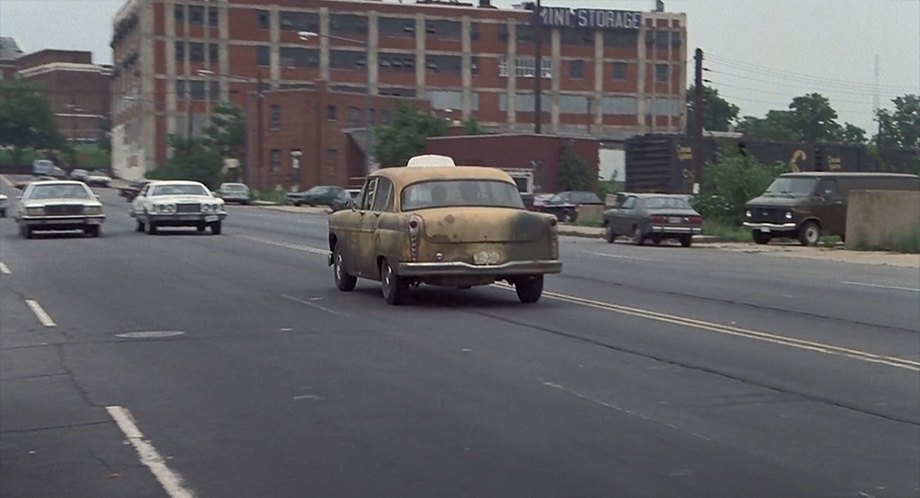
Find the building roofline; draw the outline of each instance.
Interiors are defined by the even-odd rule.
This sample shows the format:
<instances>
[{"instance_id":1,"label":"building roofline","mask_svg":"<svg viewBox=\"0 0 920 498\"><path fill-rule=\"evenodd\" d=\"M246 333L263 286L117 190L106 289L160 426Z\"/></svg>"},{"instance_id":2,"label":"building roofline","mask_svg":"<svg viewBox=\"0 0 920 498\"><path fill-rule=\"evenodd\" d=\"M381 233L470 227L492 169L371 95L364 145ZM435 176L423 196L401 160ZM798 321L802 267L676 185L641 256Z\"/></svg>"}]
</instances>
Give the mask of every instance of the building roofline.
<instances>
[{"instance_id":1,"label":"building roofline","mask_svg":"<svg viewBox=\"0 0 920 498\"><path fill-rule=\"evenodd\" d=\"M101 74L105 76L110 76L112 72L112 68L101 65L80 63L50 63L36 66L21 70L17 72L17 76L27 78L58 71L77 72L92 72Z\"/></svg>"}]
</instances>

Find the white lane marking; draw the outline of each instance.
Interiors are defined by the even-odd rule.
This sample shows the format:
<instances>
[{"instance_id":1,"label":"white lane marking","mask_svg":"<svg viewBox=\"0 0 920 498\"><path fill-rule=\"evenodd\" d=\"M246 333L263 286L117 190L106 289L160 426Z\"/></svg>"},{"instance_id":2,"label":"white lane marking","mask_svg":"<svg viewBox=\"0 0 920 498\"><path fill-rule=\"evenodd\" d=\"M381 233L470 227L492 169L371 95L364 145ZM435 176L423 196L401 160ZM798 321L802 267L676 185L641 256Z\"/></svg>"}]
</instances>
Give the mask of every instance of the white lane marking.
<instances>
[{"instance_id":1,"label":"white lane marking","mask_svg":"<svg viewBox=\"0 0 920 498\"><path fill-rule=\"evenodd\" d=\"M843 356L863 361L916 371L920 371L920 362L902 358L880 355L833 345L762 332L731 326L636 308L582 298L565 294L546 291L542 294L548 298L592 308L668 323L734 336L746 338L830 355ZM513 291L513 286L502 283L497 283L492 286Z\"/></svg>"},{"instance_id":2,"label":"white lane marking","mask_svg":"<svg viewBox=\"0 0 920 498\"><path fill-rule=\"evenodd\" d=\"M109 414L119 427L136 451L142 463L148 467L170 497L175 498L194 498L195 494L185 486L182 478L168 467L165 460L151 443L145 439L143 433L139 430L131 413L125 408L113 405L105 407Z\"/></svg>"},{"instance_id":3,"label":"white lane marking","mask_svg":"<svg viewBox=\"0 0 920 498\"><path fill-rule=\"evenodd\" d=\"M5 176L7 175L0 175L0 178L6 185L10 187L14 187L14 184Z\"/></svg>"},{"instance_id":4,"label":"white lane marking","mask_svg":"<svg viewBox=\"0 0 920 498\"><path fill-rule=\"evenodd\" d=\"M916 288L907 287L891 286L859 282L847 281L842 281L841 284L855 286L861 286L865 287L886 289L895 290L907 291L912 292L916 292L920 293L920 289Z\"/></svg>"},{"instance_id":5,"label":"white lane marking","mask_svg":"<svg viewBox=\"0 0 920 498\"><path fill-rule=\"evenodd\" d=\"M55 322L51 318L45 311L37 301L33 300L25 300L26 303L36 316L42 325L46 327L54 327L56 326Z\"/></svg>"},{"instance_id":6,"label":"white lane marking","mask_svg":"<svg viewBox=\"0 0 920 498\"><path fill-rule=\"evenodd\" d=\"M613 254L596 252L590 253L595 256L607 257L609 258L624 259L642 261L651 261L651 259L645 258Z\"/></svg>"},{"instance_id":7,"label":"white lane marking","mask_svg":"<svg viewBox=\"0 0 920 498\"><path fill-rule=\"evenodd\" d=\"M285 294L281 294L280 296L285 299L299 303L316 309L322 311L335 315L340 316L348 316L347 314L333 310L317 304L314 302L307 301Z\"/></svg>"},{"instance_id":8,"label":"white lane marking","mask_svg":"<svg viewBox=\"0 0 920 498\"><path fill-rule=\"evenodd\" d=\"M236 237L251 241L284 248L320 255L328 256L330 252L329 250L308 246L271 241L252 236L242 235L236 235Z\"/></svg>"},{"instance_id":9,"label":"white lane marking","mask_svg":"<svg viewBox=\"0 0 920 498\"><path fill-rule=\"evenodd\" d=\"M2 262L0 262L0 274L11 274L11 272L6 264Z\"/></svg>"}]
</instances>

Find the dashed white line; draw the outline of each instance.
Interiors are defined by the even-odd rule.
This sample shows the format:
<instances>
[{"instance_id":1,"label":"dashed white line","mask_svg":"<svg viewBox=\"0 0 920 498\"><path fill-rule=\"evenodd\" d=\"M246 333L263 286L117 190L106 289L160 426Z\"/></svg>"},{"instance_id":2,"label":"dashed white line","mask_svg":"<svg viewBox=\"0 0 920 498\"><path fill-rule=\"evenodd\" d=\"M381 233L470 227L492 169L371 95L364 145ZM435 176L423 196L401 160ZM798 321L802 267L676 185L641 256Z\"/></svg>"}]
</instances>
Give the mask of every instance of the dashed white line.
<instances>
[{"instance_id":1,"label":"dashed white line","mask_svg":"<svg viewBox=\"0 0 920 498\"><path fill-rule=\"evenodd\" d=\"M244 235L236 235L236 237L273 246L285 248L319 255L328 256L330 252L329 250L308 246L279 242L271 241L256 237Z\"/></svg>"},{"instance_id":2,"label":"dashed white line","mask_svg":"<svg viewBox=\"0 0 920 498\"><path fill-rule=\"evenodd\" d=\"M650 259L638 257L629 256L613 254L596 252L590 253L595 256L606 257L610 258L623 259L642 261L651 261Z\"/></svg>"},{"instance_id":3,"label":"dashed white line","mask_svg":"<svg viewBox=\"0 0 920 498\"><path fill-rule=\"evenodd\" d=\"M903 291L916 292L920 293L920 288L916 288L895 286L891 286L859 282L847 281L842 281L841 284L855 286L860 286L865 287L886 289Z\"/></svg>"},{"instance_id":4,"label":"dashed white line","mask_svg":"<svg viewBox=\"0 0 920 498\"><path fill-rule=\"evenodd\" d=\"M37 301L33 300L25 300L26 303L36 316L42 325L46 327L54 327L56 326L55 322L51 318L45 311Z\"/></svg>"},{"instance_id":5,"label":"dashed white line","mask_svg":"<svg viewBox=\"0 0 920 498\"><path fill-rule=\"evenodd\" d=\"M306 305L315 309L339 316L348 316L347 314L333 310L329 308L320 305L313 302L307 301L285 294L281 294L280 297L295 302Z\"/></svg>"},{"instance_id":6,"label":"dashed white line","mask_svg":"<svg viewBox=\"0 0 920 498\"><path fill-rule=\"evenodd\" d=\"M167 466L165 460L156 449L144 436L137 426L134 419L129 410L120 406L113 405L105 407L109 414L119 427L127 439L135 449L142 463L148 467L169 496L173 498L194 498L195 494L186 487L181 477Z\"/></svg>"},{"instance_id":7,"label":"dashed white line","mask_svg":"<svg viewBox=\"0 0 920 498\"><path fill-rule=\"evenodd\" d=\"M11 274L11 272L6 264L2 262L0 262L0 274Z\"/></svg>"}]
</instances>

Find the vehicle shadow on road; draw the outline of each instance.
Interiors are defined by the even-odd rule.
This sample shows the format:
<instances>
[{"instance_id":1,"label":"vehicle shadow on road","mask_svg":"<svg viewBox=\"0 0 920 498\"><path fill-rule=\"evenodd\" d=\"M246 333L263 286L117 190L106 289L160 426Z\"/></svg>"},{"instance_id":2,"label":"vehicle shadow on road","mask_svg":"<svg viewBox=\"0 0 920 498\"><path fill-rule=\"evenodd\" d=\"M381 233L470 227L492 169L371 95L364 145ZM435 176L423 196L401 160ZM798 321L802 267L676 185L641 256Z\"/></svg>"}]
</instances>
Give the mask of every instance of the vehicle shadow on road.
<instances>
[{"instance_id":1,"label":"vehicle shadow on road","mask_svg":"<svg viewBox=\"0 0 920 498\"><path fill-rule=\"evenodd\" d=\"M512 292L496 292L488 286L479 286L468 289L460 289L449 287L443 287L422 285L410 289L405 303L402 307L427 309L450 308L508 309L518 308L523 306ZM381 305L386 306L378 286L367 285L356 288L353 293L364 295L380 300Z\"/></svg>"}]
</instances>

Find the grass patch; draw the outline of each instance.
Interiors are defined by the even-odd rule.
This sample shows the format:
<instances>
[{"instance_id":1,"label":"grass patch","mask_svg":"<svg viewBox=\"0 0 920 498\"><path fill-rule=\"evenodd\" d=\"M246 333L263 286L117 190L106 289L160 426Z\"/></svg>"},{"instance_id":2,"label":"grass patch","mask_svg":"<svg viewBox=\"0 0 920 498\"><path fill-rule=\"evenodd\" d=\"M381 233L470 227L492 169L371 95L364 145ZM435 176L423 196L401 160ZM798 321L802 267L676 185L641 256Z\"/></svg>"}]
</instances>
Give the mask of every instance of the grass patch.
<instances>
[{"instance_id":1,"label":"grass patch","mask_svg":"<svg viewBox=\"0 0 920 498\"><path fill-rule=\"evenodd\" d=\"M826 235L821 237L820 245L830 247L834 247L843 241L839 236L835 235Z\"/></svg>"},{"instance_id":2,"label":"grass patch","mask_svg":"<svg viewBox=\"0 0 920 498\"><path fill-rule=\"evenodd\" d=\"M580 217L576 220L575 225L579 226L590 227L603 227L603 221L602 217Z\"/></svg>"},{"instance_id":3,"label":"grass patch","mask_svg":"<svg viewBox=\"0 0 920 498\"><path fill-rule=\"evenodd\" d=\"M719 219L708 219L704 221L703 230L703 235L718 237L726 241L735 242L753 242L752 236L750 230Z\"/></svg>"},{"instance_id":4,"label":"grass patch","mask_svg":"<svg viewBox=\"0 0 920 498\"><path fill-rule=\"evenodd\" d=\"M904 253L916 254L920 254L920 225L915 225L909 228L899 231L893 234L891 244L892 250Z\"/></svg>"}]
</instances>

